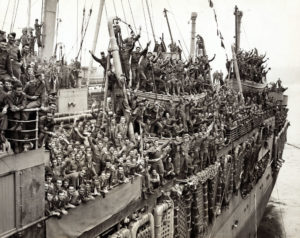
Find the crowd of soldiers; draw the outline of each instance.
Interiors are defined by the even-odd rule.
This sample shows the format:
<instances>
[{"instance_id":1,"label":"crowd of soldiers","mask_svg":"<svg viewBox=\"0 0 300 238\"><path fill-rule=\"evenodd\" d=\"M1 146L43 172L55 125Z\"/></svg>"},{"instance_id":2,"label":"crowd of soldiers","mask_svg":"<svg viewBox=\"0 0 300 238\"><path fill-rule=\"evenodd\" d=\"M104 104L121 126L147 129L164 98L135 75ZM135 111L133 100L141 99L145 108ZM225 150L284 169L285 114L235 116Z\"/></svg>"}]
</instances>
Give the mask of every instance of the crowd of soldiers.
<instances>
[{"instance_id":1,"label":"crowd of soldiers","mask_svg":"<svg viewBox=\"0 0 300 238\"><path fill-rule=\"evenodd\" d=\"M137 34L133 31L131 31L131 35L124 39L122 38L121 29L118 21L115 21L114 28L119 50L123 73L126 78L126 87L131 89L170 95L180 95L201 93L205 88L211 86L210 72L211 68L209 63L214 60L215 56L211 59L199 49L196 51L200 51L203 53L197 55L196 59L193 62L191 59L184 61L181 56L181 50L177 50L178 46L172 48L170 53L166 53L166 48L163 39L160 44L155 41L154 52L150 52L149 49L151 42L148 42L143 50L139 42L141 28ZM93 58L103 67L105 72L108 70L107 57L111 58L111 56L105 56L105 52L101 52L101 58L98 58L91 52Z\"/></svg>"},{"instance_id":2,"label":"crowd of soldiers","mask_svg":"<svg viewBox=\"0 0 300 238\"><path fill-rule=\"evenodd\" d=\"M266 76L270 68L267 68L264 64L267 62L268 58L266 60L266 55L260 55L256 49L250 51L246 51L240 50L237 55L237 59L238 65L239 66L240 76L242 80L249 80L258 83L266 83Z\"/></svg>"},{"instance_id":3,"label":"crowd of soldiers","mask_svg":"<svg viewBox=\"0 0 300 238\"><path fill-rule=\"evenodd\" d=\"M74 125L64 125L56 126L52 135L46 142L46 146L50 151L50 162L46 172L46 215L60 216L68 213L67 209L74 208L80 204L93 200L98 196L104 197L112 189L120 184L127 183L136 176L142 176L144 196L149 195L175 177L184 179L206 168L217 161L217 152L231 142L227 135L227 131L241 124L248 118L260 113L268 107L268 91L244 98L242 95L224 85L222 72L214 73L214 79L219 80L221 87L216 91L210 82L210 70L209 61L204 53L203 47L199 41L198 54L199 58L185 63L180 59L164 57L164 52L148 52L150 41L142 51L139 45L134 52L134 47L140 36L132 31L131 36L123 40L120 27L115 21L115 34L120 50L120 56L124 74L119 80L115 77L110 61L111 55L101 52L101 58L98 58L91 52L93 58L101 64L110 79L110 83L133 90L127 95L128 99L127 105L121 100L116 107L107 105L106 111L94 112L94 120L75 120ZM134 90L141 90L165 94L175 94L174 100L164 101L142 99L135 96ZM203 97L185 97L185 93L189 95L203 93ZM129 132L132 125L133 135ZM109 88L114 92L114 86Z\"/></svg>"},{"instance_id":4,"label":"crowd of soldiers","mask_svg":"<svg viewBox=\"0 0 300 238\"><path fill-rule=\"evenodd\" d=\"M206 168L216 162L218 151L229 144L230 140L227 136L226 131L239 125L246 119L260 113L266 107L267 95L263 94L246 98L243 104L241 95L224 86L218 92L208 91L205 97L195 101L178 102L180 106L171 102L146 102L142 100L138 102L129 121L123 116L110 111L106 113L94 111L94 120L75 120L74 125L62 125L56 126L53 135L46 146L50 151L50 164L46 171L46 215L60 216L68 213L67 209L74 208L80 204L93 200L98 196L103 197L112 189L120 184L127 183L136 176L141 176L143 181L143 192L146 197L174 178L184 179ZM134 138L130 138L129 132L130 122L134 128ZM99 124L99 117L103 118Z\"/></svg>"},{"instance_id":5,"label":"crowd of soldiers","mask_svg":"<svg viewBox=\"0 0 300 238\"><path fill-rule=\"evenodd\" d=\"M1 33L0 49L1 115L1 138L5 141L4 130L17 132L27 128L21 123L9 124L7 119L28 120L32 114L23 109L41 108L42 112L39 121L39 147L43 146L50 151L50 160L46 170L45 186L46 208L46 215L60 216L68 213L67 209L74 208L80 204L93 200L98 196L104 197L111 189L123 183L127 183L136 176L142 176L144 196L147 196L175 177L183 179L204 169L215 162L217 158L217 151L231 143L225 132L237 126L247 118L263 111L268 105L268 96L266 92L243 99L242 95L229 88L224 84L222 72L216 72L213 76L214 81L219 81L221 86L217 91L213 86L210 74L211 69L209 64L214 58L208 60L202 37L197 37L197 52L195 60L182 61L179 48L172 45L171 54L166 54L164 44L155 43L156 52L149 52L150 41L144 49L135 45L140 37L140 31L137 35L132 31L130 37L123 39L117 20L114 25L115 34L120 51L120 58L124 74L119 80L114 74L110 59L112 55L101 52L101 59L91 53L93 58L100 63L110 80L109 88L112 93L118 88L132 89L128 96L128 102L120 101L117 106L107 107L106 111L93 112L94 120L75 120L73 125L55 125L53 117L56 108L55 96L59 87L76 87L76 79L80 68L77 61L72 62L73 68L70 73L62 60L58 63L54 60L45 62L37 58L34 51L34 41L27 39L36 39L38 46L43 48L40 31L42 24L36 23L36 34L34 38L32 31L24 31L20 40L16 39L16 34L10 33L7 38ZM262 67L264 57L260 56L255 52L248 53L242 52L237 57L246 63L239 70L247 72L248 64L258 70ZM164 101L140 99L133 93L138 90L160 94L174 95L174 100ZM30 142L12 145L15 152L26 151L33 146ZM133 127L133 136L129 131ZM258 74L253 78L258 77L263 75ZM21 138L26 140L26 134ZM71 75L72 80L66 75ZM196 97L201 93L202 97Z\"/></svg>"},{"instance_id":6,"label":"crowd of soldiers","mask_svg":"<svg viewBox=\"0 0 300 238\"><path fill-rule=\"evenodd\" d=\"M24 112L23 109L41 108L44 112L39 115L45 115L50 107L55 108L55 98L59 88L77 87L80 68L77 61L73 61L69 66L62 60L56 62L56 57L46 61L38 57L35 49L36 43L39 48L43 47L41 37L41 26L36 19L35 26L35 36L32 28L23 28L22 35L19 39L14 31L6 36L6 32L0 30L0 98L1 122L0 126L1 136L1 144L7 143L3 132L7 130L12 133L26 129L30 129L21 123L9 123L9 121L16 120L28 120L32 113ZM14 152L20 152L24 150L24 145L18 145L21 143L17 143L13 147ZM29 135L21 135L16 139L26 139ZM53 112L56 111L52 109L49 111ZM41 131L40 135L45 134Z\"/></svg>"}]
</instances>

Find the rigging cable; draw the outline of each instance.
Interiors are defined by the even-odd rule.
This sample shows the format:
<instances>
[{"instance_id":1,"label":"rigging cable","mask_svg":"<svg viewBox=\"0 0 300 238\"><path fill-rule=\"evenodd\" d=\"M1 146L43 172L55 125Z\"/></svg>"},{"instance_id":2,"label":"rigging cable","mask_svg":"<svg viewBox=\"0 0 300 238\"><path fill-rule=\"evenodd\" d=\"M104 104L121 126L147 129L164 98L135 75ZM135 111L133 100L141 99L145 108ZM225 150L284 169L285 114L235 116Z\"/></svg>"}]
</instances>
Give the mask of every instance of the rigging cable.
<instances>
[{"instance_id":1,"label":"rigging cable","mask_svg":"<svg viewBox=\"0 0 300 238\"><path fill-rule=\"evenodd\" d=\"M13 10L11 22L10 31L11 33L13 28L13 23L15 14L16 4L16 0L14 0Z\"/></svg>"},{"instance_id":2,"label":"rigging cable","mask_svg":"<svg viewBox=\"0 0 300 238\"><path fill-rule=\"evenodd\" d=\"M156 39L153 25L150 11L149 6L148 0L144 0L146 1L146 4L148 12L150 23L152 31L154 42L156 42Z\"/></svg>"},{"instance_id":3,"label":"rigging cable","mask_svg":"<svg viewBox=\"0 0 300 238\"><path fill-rule=\"evenodd\" d=\"M106 3L105 1L104 6L107 20L108 22L108 15Z\"/></svg>"},{"instance_id":4,"label":"rigging cable","mask_svg":"<svg viewBox=\"0 0 300 238\"><path fill-rule=\"evenodd\" d=\"M13 31L16 19L19 5L19 0L17 0L17 4L15 12L15 14L12 27L11 31Z\"/></svg>"},{"instance_id":5,"label":"rigging cable","mask_svg":"<svg viewBox=\"0 0 300 238\"><path fill-rule=\"evenodd\" d=\"M150 0L151 14L151 16L153 20L154 26L155 24L154 12L153 9L152 0Z\"/></svg>"},{"instance_id":6,"label":"rigging cable","mask_svg":"<svg viewBox=\"0 0 300 238\"><path fill-rule=\"evenodd\" d=\"M127 22L127 19L125 13L123 2L123 0L121 0L121 4L122 8L125 21ZM127 28L126 28L128 36L129 34L129 29Z\"/></svg>"},{"instance_id":7,"label":"rigging cable","mask_svg":"<svg viewBox=\"0 0 300 238\"><path fill-rule=\"evenodd\" d=\"M81 28L81 33L80 48L78 50L78 56L77 54L76 59L78 59L80 53L80 63L82 59L81 51L83 40L83 35L85 23L85 10L86 12L85 8L86 6L86 2L85 0L83 11L82 21Z\"/></svg>"},{"instance_id":8,"label":"rigging cable","mask_svg":"<svg viewBox=\"0 0 300 238\"><path fill-rule=\"evenodd\" d=\"M86 34L89 23L91 17L92 11L92 9L90 9L87 21L87 23L83 32L83 35L81 40L80 47L78 53L76 57L76 59L78 59L80 52L81 54L83 42Z\"/></svg>"},{"instance_id":9,"label":"rigging cable","mask_svg":"<svg viewBox=\"0 0 300 238\"><path fill-rule=\"evenodd\" d=\"M135 32L137 32L137 30L134 17L133 14L130 2L130 0L128 0L128 2L131 14L133 22L134 28L135 28ZM125 18L125 20L126 20L126 19Z\"/></svg>"},{"instance_id":10,"label":"rigging cable","mask_svg":"<svg viewBox=\"0 0 300 238\"><path fill-rule=\"evenodd\" d=\"M189 51L186 44L185 40L181 31L179 27L176 19L173 12L167 11L170 12L175 22L176 27L178 32L179 32L181 39L182 37L184 48L185 46L185 50L187 51L188 54L189 52ZM173 10L169 1L170 0L167 0L169 6L172 11L173 11Z\"/></svg>"},{"instance_id":11,"label":"rigging cable","mask_svg":"<svg viewBox=\"0 0 300 238\"><path fill-rule=\"evenodd\" d=\"M16 4L16 0L14 0L14 2L12 16L10 28L10 32L12 32L13 22L14 17L15 13Z\"/></svg>"},{"instance_id":12,"label":"rigging cable","mask_svg":"<svg viewBox=\"0 0 300 238\"><path fill-rule=\"evenodd\" d=\"M148 29L147 24L146 16L144 6L144 0L140 0L142 1L142 6L144 19L146 28L148 43L150 41Z\"/></svg>"},{"instance_id":13,"label":"rigging cable","mask_svg":"<svg viewBox=\"0 0 300 238\"><path fill-rule=\"evenodd\" d=\"M114 11L115 11L116 16L118 16L116 8L115 1L113 0Z\"/></svg>"},{"instance_id":14,"label":"rigging cable","mask_svg":"<svg viewBox=\"0 0 300 238\"><path fill-rule=\"evenodd\" d=\"M8 1L6 10L3 22L2 27L3 30L5 23L8 11L10 4L11 1Z\"/></svg>"},{"instance_id":15,"label":"rigging cable","mask_svg":"<svg viewBox=\"0 0 300 238\"><path fill-rule=\"evenodd\" d=\"M300 150L300 147L298 146L287 142L286 144Z\"/></svg>"}]
</instances>

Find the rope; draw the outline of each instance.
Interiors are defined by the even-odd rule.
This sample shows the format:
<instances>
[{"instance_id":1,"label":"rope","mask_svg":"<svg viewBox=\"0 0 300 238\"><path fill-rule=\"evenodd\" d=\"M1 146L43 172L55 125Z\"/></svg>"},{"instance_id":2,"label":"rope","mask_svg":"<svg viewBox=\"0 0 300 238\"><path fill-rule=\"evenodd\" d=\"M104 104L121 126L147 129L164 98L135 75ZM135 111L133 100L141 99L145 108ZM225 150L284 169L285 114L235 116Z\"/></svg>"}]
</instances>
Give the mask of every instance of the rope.
<instances>
[{"instance_id":1,"label":"rope","mask_svg":"<svg viewBox=\"0 0 300 238\"><path fill-rule=\"evenodd\" d=\"M13 23L13 29L14 27L17 15L19 4L19 0L17 0L17 3L15 15Z\"/></svg>"},{"instance_id":2,"label":"rope","mask_svg":"<svg viewBox=\"0 0 300 238\"><path fill-rule=\"evenodd\" d=\"M78 59L79 55L81 52L83 43L87 30L91 16L92 10L91 8L90 10L87 21L82 37L79 50L77 56L76 55L76 60Z\"/></svg>"},{"instance_id":3,"label":"rope","mask_svg":"<svg viewBox=\"0 0 300 238\"><path fill-rule=\"evenodd\" d=\"M135 28L135 32L137 32L137 30L134 17L133 14L130 2L130 0L128 0L128 2L131 14L133 22L134 28ZM125 20L126 20L126 19L125 18Z\"/></svg>"},{"instance_id":4,"label":"rope","mask_svg":"<svg viewBox=\"0 0 300 238\"><path fill-rule=\"evenodd\" d=\"M2 27L3 30L5 23L8 11L10 4L11 1L8 1L6 10L3 22Z\"/></svg>"},{"instance_id":5,"label":"rope","mask_svg":"<svg viewBox=\"0 0 300 238\"><path fill-rule=\"evenodd\" d=\"M13 31L14 21L16 14L16 5L17 1L15 0L14 1L13 12L12 17L10 29L10 33L11 32Z\"/></svg>"},{"instance_id":6,"label":"rope","mask_svg":"<svg viewBox=\"0 0 300 238\"><path fill-rule=\"evenodd\" d=\"M108 21L108 14L106 5L106 1L104 4L106 17Z\"/></svg>"},{"instance_id":7,"label":"rope","mask_svg":"<svg viewBox=\"0 0 300 238\"><path fill-rule=\"evenodd\" d=\"M16 0L14 0L13 10L12 17L11 21L10 32L12 32L13 18L14 19L16 4Z\"/></svg>"},{"instance_id":8,"label":"rope","mask_svg":"<svg viewBox=\"0 0 300 238\"><path fill-rule=\"evenodd\" d=\"M154 20L155 21L153 10L152 0L150 0L150 5L151 9L150 13L151 11L151 16L153 20L154 26L155 24Z\"/></svg>"},{"instance_id":9,"label":"rope","mask_svg":"<svg viewBox=\"0 0 300 238\"><path fill-rule=\"evenodd\" d=\"M142 6L144 19L146 28L148 43L150 41L148 29L147 24L146 16L144 6L144 2L145 1L141 0L142 2Z\"/></svg>"},{"instance_id":10,"label":"rope","mask_svg":"<svg viewBox=\"0 0 300 238\"><path fill-rule=\"evenodd\" d=\"M300 147L290 143L288 143L286 144L300 150Z\"/></svg>"},{"instance_id":11,"label":"rope","mask_svg":"<svg viewBox=\"0 0 300 238\"><path fill-rule=\"evenodd\" d=\"M150 23L152 31L154 41L156 42L156 39L153 25L150 11L149 6L148 0L144 0L146 1L146 4L148 12Z\"/></svg>"},{"instance_id":12,"label":"rope","mask_svg":"<svg viewBox=\"0 0 300 238\"><path fill-rule=\"evenodd\" d=\"M113 0L114 11L115 11L116 16L118 16L116 8L115 1Z\"/></svg>"},{"instance_id":13,"label":"rope","mask_svg":"<svg viewBox=\"0 0 300 238\"><path fill-rule=\"evenodd\" d=\"M183 45L184 45L186 51L189 52L188 48L182 33L179 27L175 16L173 15L175 14L169 11L171 14L173 18L178 32L179 32L180 36L183 41ZM167 0L169 7L171 10L172 12L173 10L169 1L170 0Z\"/></svg>"},{"instance_id":14,"label":"rope","mask_svg":"<svg viewBox=\"0 0 300 238\"><path fill-rule=\"evenodd\" d=\"M123 4L123 0L121 0L121 4L122 8L125 21L127 22L127 21L124 8ZM126 28L128 36L129 34L129 29L127 28Z\"/></svg>"}]
</instances>

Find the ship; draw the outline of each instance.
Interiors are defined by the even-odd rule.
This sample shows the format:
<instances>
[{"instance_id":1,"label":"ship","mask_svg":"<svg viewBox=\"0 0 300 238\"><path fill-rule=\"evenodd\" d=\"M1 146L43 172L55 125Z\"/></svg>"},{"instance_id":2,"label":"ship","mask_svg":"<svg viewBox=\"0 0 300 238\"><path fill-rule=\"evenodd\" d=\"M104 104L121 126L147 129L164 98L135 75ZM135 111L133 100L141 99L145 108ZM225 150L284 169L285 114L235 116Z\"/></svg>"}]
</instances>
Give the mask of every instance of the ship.
<instances>
[{"instance_id":1,"label":"ship","mask_svg":"<svg viewBox=\"0 0 300 238\"><path fill-rule=\"evenodd\" d=\"M38 109L34 110L35 117L26 123L32 123L32 133L33 149L16 155L10 150L0 156L0 209L2 217L0 224L0 237L53 238L74 237L119 237L180 238L199 237L203 238L256 237L256 233L277 179L282 163L282 157L289 124L287 120L287 98L281 85L270 89L269 97L273 99L274 104L251 118L245 118L238 124L226 129L227 144L218 147L215 154L215 161L204 169L186 177L169 180L151 193L144 193L144 176L136 176L128 182L118 186L109 191L104 198L100 197L79 206L60 218L45 216L45 191L44 187L45 173L45 164L49 159L49 152L37 147L38 131ZM71 121L80 114L91 118L91 111L87 109L88 99L88 89L64 89L59 94L59 111L56 115L56 121ZM262 93L266 88L266 82L254 82L248 79L240 78L237 55L239 51L239 34L238 30L242 13L235 7L236 23L236 43L232 50L233 57L226 85L246 97L248 93ZM50 26L55 26L56 0L45 0L44 10L45 14L45 43L53 46L53 31ZM152 92L137 91L129 92L123 87L119 93L121 97L131 93L142 100L151 101L180 101L180 97ZM116 18L111 18L108 23L113 62L116 76L120 78L123 73L117 43L113 29L113 23ZM196 13L192 13L191 19L192 23L191 52L195 52L195 27ZM206 93L194 95L185 95L185 99L194 98L206 100ZM241 155L238 150L251 138L249 146ZM148 138L144 141L156 139L161 145L171 138ZM52 55L51 47L42 51L44 55ZM104 1L102 0L99 9L99 14L101 19ZM100 98L106 100L107 90ZM8 138L12 142L21 142L14 138ZM207 133L212 130L213 125L209 125ZM167 53L173 57L177 57L176 53ZM127 224L129 216L132 220ZM183 135L179 140L185 140ZM85 102L78 103L78 99Z\"/></svg>"}]
</instances>

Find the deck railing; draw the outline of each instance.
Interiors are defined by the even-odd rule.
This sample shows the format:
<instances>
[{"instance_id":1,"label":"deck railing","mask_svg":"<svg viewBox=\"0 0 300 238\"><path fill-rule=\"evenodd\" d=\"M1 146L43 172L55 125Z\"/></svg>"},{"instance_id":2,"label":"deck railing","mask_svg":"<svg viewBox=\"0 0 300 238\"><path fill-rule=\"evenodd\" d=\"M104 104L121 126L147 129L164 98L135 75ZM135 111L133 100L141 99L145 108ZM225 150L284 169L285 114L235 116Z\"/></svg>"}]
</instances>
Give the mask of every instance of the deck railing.
<instances>
[{"instance_id":1,"label":"deck railing","mask_svg":"<svg viewBox=\"0 0 300 238\"><path fill-rule=\"evenodd\" d=\"M8 119L9 125L10 123L11 122L16 124L20 124L21 123L25 125L25 128L34 128L32 129L23 129L16 131L10 130L8 129L7 131L15 132L17 133L13 133L10 137L6 137L9 142L29 142L29 141L34 143L34 149L37 149L38 147L38 140L39 136L38 132L39 122L39 114L40 108L33 108L29 109L25 109L21 111L23 112L32 113L35 113L35 119L27 120ZM21 135L23 135L26 133L28 133L28 135L32 135L31 132L35 132L33 137L29 137L25 139L23 139L25 137ZM13 136L18 135L15 137ZM22 139L20 139L21 136Z\"/></svg>"}]
</instances>

